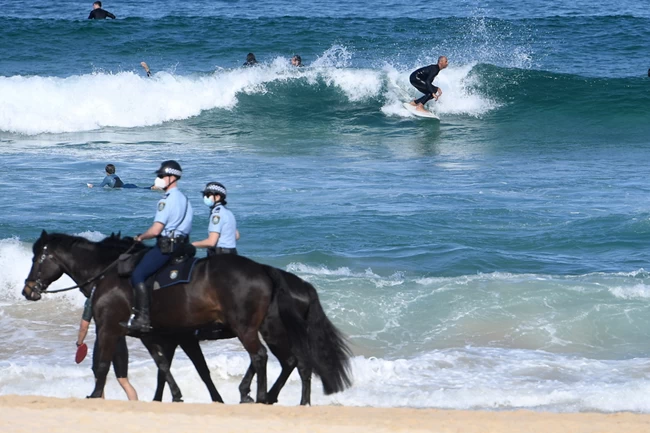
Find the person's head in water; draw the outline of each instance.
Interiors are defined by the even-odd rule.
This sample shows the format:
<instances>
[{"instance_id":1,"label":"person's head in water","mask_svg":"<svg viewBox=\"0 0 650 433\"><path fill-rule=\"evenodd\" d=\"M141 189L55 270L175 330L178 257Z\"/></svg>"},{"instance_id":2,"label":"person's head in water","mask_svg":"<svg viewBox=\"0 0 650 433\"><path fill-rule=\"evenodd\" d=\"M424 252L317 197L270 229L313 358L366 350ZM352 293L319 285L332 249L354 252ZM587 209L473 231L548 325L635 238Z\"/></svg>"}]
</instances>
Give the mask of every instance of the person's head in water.
<instances>
[{"instance_id":1,"label":"person's head in water","mask_svg":"<svg viewBox=\"0 0 650 433\"><path fill-rule=\"evenodd\" d=\"M245 65L253 65L257 63L257 61L255 56L252 52L247 54L246 59Z\"/></svg>"},{"instance_id":2,"label":"person's head in water","mask_svg":"<svg viewBox=\"0 0 650 433\"><path fill-rule=\"evenodd\" d=\"M105 168L105 172L109 175L115 174L116 170L115 166L112 164L107 164Z\"/></svg>"},{"instance_id":3,"label":"person's head in water","mask_svg":"<svg viewBox=\"0 0 650 433\"><path fill-rule=\"evenodd\" d=\"M437 64L441 70L447 67L448 65L448 60L446 56L439 56Z\"/></svg>"},{"instance_id":4,"label":"person's head in water","mask_svg":"<svg viewBox=\"0 0 650 433\"><path fill-rule=\"evenodd\" d=\"M102 5L101 1L95 1L93 4L93 9L98 9L102 7Z\"/></svg>"},{"instance_id":5,"label":"person's head in water","mask_svg":"<svg viewBox=\"0 0 650 433\"><path fill-rule=\"evenodd\" d=\"M294 55L291 59L291 64L294 66L302 66L302 62L301 57L300 55Z\"/></svg>"}]
</instances>

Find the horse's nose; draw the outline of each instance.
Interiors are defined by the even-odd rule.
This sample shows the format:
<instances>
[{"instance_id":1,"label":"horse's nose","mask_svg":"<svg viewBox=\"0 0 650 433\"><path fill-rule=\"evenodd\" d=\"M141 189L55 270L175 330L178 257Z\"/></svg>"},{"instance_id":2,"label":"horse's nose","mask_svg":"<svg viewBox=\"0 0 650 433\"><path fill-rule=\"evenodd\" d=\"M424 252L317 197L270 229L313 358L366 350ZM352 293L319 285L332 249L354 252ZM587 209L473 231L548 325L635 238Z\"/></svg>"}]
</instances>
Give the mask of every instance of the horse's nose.
<instances>
[{"instance_id":1,"label":"horse's nose","mask_svg":"<svg viewBox=\"0 0 650 433\"><path fill-rule=\"evenodd\" d=\"M35 301L37 301L41 299L41 294L34 290L30 289L29 288L29 291L27 286L26 285L22 291L22 295L28 300Z\"/></svg>"}]
</instances>

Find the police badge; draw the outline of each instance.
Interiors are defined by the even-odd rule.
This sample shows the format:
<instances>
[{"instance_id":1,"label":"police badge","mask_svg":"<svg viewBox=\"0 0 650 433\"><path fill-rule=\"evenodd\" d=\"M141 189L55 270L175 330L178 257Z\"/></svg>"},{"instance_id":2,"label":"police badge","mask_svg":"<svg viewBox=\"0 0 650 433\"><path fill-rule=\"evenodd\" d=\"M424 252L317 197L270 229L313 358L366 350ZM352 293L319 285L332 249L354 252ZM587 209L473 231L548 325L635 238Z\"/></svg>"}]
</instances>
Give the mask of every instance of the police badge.
<instances>
[{"instance_id":1,"label":"police badge","mask_svg":"<svg viewBox=\"0 0 650 433\"><path fill-rule=\"evenodd\" d=\"M161 202L163 201L159 202L158 207L158 211L162 211L163 210L165 206L165 202Z\"/></svg>"},{"instance_id":2,"label":"police badge","mask_svg":"<svg viewBox=\"0 0 650 433\"><path fill-rule=\"evenodd\" d=\"M218 224L220 220L220 216L218 215L214 215L212 218L212 223L216 225L217 224Z\"/></svg>"},{"instance_id":3,"label":"police badge","mask_svg":"<svg viewBox=\"0 0 650 433\"><path fill-rule=\"evenodd\" d=\"M175 280L178 276L179 272L178 270L172 270L169 275L169 276L171 280Z\"/></svg>"}]
</instances>

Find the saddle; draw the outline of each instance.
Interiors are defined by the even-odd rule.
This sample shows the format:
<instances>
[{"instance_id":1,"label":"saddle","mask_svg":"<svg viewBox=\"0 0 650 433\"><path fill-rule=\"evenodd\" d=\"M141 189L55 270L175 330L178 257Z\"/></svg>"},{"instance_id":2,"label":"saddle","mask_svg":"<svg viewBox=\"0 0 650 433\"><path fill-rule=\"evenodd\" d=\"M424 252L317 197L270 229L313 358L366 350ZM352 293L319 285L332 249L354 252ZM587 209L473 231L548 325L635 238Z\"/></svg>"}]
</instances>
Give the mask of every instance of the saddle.
<instances>
[{"instance_id":1,"label":"saddle","mask_svg":"<svg viewBox=\"0 0 650 433\"><path fill-rule=\"evenodd\" d=\"M148 278L145 283L149 289L156 290L181 283L186 283L190 281L192 272L195 264L199 259L195 257L196 252L196 248L192 245L188 243L181 246L172 256L171 260L154 274ZM141 259L151 248L147 248L134 254L122 254L119 258L117 267L119 277L129 277Z\"/></svg>"}]
</instances>

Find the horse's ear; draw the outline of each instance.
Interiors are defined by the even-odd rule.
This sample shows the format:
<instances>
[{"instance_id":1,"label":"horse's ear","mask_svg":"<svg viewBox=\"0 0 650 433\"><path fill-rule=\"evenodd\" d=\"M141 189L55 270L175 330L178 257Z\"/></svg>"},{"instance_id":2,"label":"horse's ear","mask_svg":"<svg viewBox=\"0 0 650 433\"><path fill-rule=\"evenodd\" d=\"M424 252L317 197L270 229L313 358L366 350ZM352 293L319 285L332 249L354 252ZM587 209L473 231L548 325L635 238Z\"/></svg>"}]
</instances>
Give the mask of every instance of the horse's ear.
<instances>
[{"instance_id":1,"label":"horse's ear","mask_svg":"<svg viewBox=\"0 0 650 433\"><path fill-rule=\"evenodd\" d=\"M111 239L115 238L115 233L113 232L111 232L111 235L107 238Z\"/></svg>"},{"instance_id":2,"label":"horse's ear","mask_svg":"<svg viewBox=\"0 0 650 433\"><path fill-rule=\"evenodd\" d=\"M120 239L121 237L121 229L117 234L117 238Z\"/></svg>"},{"instance_id":3,"label":"horse's ear","mask_svg":"<svg viewBox=\"0 0 650 433\"><path fill-rule=\"evenodd\" d=\"M46 231L44 230L42 230L41 237L42 239L46 239L47 237L48 236Z\"/></svg>"}]
</instances>

